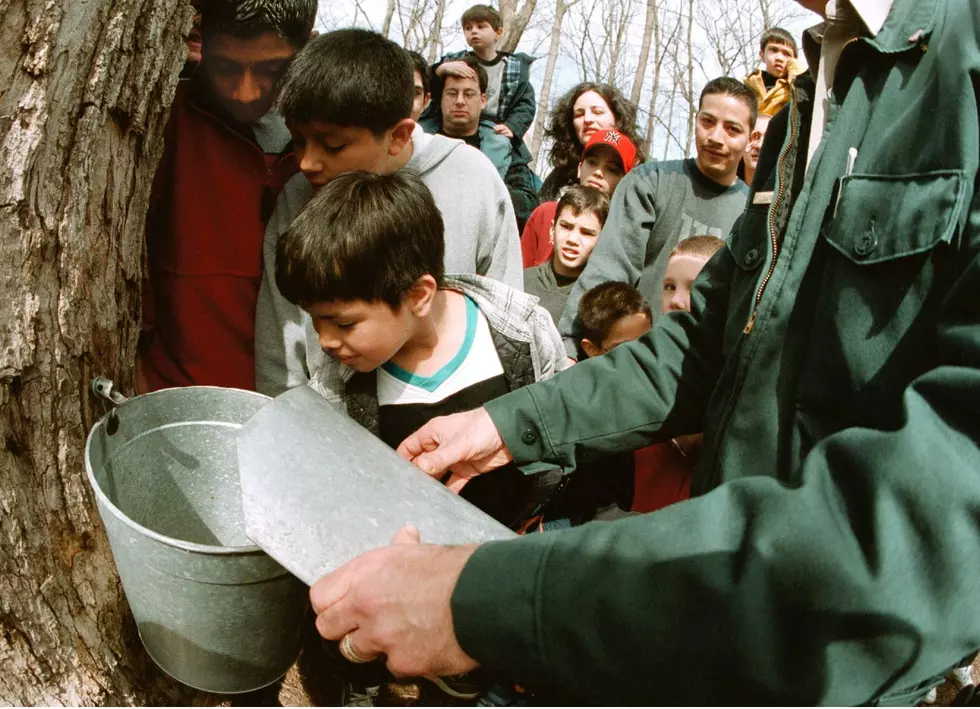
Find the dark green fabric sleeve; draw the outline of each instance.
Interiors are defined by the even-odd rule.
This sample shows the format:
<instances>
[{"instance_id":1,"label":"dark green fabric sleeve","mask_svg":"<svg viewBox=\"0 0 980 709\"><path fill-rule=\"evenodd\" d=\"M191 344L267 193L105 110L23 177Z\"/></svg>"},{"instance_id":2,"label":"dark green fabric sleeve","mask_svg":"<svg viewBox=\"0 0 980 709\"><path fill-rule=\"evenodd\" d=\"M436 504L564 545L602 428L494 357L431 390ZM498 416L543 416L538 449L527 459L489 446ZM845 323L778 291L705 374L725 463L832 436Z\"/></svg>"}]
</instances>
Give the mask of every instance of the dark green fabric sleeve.
<instances>
[{"instance_id":1,"label":"dark green fabric sleeve","mask_svg":"<svg viewBox=\"0 0 980 709\"><path fill-rule=\"evenodd\" d=\"M520 138L526 134L533 122L536 110L534 91L530 81L523 81L518 85L517 93L512 106L506 119L502 122L509 127L516 137Z\"/></svg>"},{"instance_id":2,"label":"dark green fabric sleeve","mask_svg":"<svg viewBox=\"0 0 980 709\"><path fill-rule=\"evenodd\" d=\"M676 312L659 318L650 332L638 340L620 345L605 355L578 363L556 377L506 395L484 405L518 465L539 461L556 464L568 471L574 469L581 455L586 461L606 454L635 449L673 436L700 431L704 412L723 363L723 339L729 283L735 266L728 248L720 250L707 264L693 286L691 313Z\"/></svg>"},{"instance_id":3,"label":"dark green fabric sleeve","mask_svg":"<svg viewBox=\"0 0 980 709\"><path fill-rule=\"evenodd\" d=\"M799 487L787 487L770 478L747 477L720 486L710 493L651 514L484 546L466 564L453 597L453 619L461 646L477 660L520 677L532 677L601 704L858 704L918 684L946 669L980 645L980 615L975 604L980 590L980 309L980 258L975 255L944 301L936 331L937 365L913 380L902 395L902 423L893 430L847 428L820 441L802 462ZM537 390L514 403L533 401L551 427L562 420L597 419L586 396L569 401ZM966 242L974 251L980 230L980 212L976 197ZM658 397L655 377L639 386L644 396ZM552 386L574 383L576 366ZM663 333L646 342L644 349L658 349ZM560 438L551 443L560 455L564 445ZM550 407L567 406L559 415Z\"/></svg>"}]
</instances>

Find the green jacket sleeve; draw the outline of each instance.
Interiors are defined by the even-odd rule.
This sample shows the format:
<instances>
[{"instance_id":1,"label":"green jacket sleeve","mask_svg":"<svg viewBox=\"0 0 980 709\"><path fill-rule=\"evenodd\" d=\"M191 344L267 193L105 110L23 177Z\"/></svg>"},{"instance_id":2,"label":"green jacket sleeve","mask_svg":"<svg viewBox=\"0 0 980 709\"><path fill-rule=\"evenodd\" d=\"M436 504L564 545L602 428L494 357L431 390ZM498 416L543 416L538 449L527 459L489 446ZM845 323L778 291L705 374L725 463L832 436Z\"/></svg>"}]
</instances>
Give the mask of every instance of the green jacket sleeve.
<instances>
[{"instance_id":1,"label":"green jacket sleeve","mask_svg":"<svg viewBox=\"0 0 980 709\"><path fill-rule=\"evenodd\" d=\"M521 677L535 678L600 703L739 704L857 704L912 687L943 671L980 645L978 550L980 546L980 317L976 296L980 289L980 257L974 257L952 288L941 309L936 332L936 365L913 380L902 396L903 423L892 431L851 427L825 438L803 459L799 487L787 487L768 477L745 477L657 513L482 546L465 566L451 601L455 628L462 647L476 659ZM569 448L561 427L584 417L594 425L610 399L590 400L608 389L625 392L612 376L586 363L526 393L507 416L500 406L492 413L509 444L538 419L556 458ZM658 388L664 381L648 358L644 382L629 377L635 403L664 397ZM617 370L641 349L661 354L663 339L678 328L661 327L640 344L617 356ZM967 239L975 242L980 231L980 201L975 197ZM594 380L590 390L559 397L551 388L580 386ZM567 409L557 415L552 408L560 401Z\"/></svg>"},{"instance_id":2,"label":"green jacket sleeve","mask_svg":"<svg viewBox=\"0 0 980 709\"><path fill-rule=\"evenodd\" d=\"M508 115L503 123L509 127L517 138L524 136L530 128L533 122L536 110L535 96L533 88L529 81L522 81L517 88L517 92Z\"/></svg>"},{"instance_id":3,"label":"green jacket sleeve","mask_svg":"<svg viewBox=\"0 0 980 709\"><path fill-rule=\"evenodd\" d=\"M578 305L582 295L590 289L606 281L621 281L635 286L638 282L645 263L647 241L657 219L656 207L654 201L659 181L659 173L654 165L648 170L643 166L633 170L623 178L613 195L607 220L586 267L573 286L559 322L559 330L565 339L568 356L576 357L576 339L579 333L577 318Z\"/></svg>"},{"instance_id":4,"label":"green jacket sleeve","mask_svg":"<svg viewBox=\"0 0 980 709\"><path fill-rule=\"evenodd\" d=\"M518 465L539 461L560 465L566 472L575 469L580 459L589 460L606 454L635 449L673 436L700 431L704 411L723 363L722 336L726 316L728 287L735 266L728 248L720 250L706 265L694 286L691 313L676 312L659 318L649 333L635 342L624 343L603 356L581 362L551 381L541 382L496 399L485 405Z\"/></svg>"}]
</instances>

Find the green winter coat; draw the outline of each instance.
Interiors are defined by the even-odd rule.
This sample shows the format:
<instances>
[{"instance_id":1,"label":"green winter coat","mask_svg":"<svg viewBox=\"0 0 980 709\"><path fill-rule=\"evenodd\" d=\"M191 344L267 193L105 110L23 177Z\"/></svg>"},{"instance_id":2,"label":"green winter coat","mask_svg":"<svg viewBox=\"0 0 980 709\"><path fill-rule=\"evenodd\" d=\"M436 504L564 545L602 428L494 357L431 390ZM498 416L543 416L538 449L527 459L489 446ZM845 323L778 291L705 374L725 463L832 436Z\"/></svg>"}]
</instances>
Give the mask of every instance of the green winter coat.
<instances>
[{"instance_id":1,"label":"green winter coat","mask_svg":"<svg viewBox=\"0 0 980 709\"><path fill-rule=\"evenodd\" d=\"M462 647L476 659L533 683L556 686L594 703L837 704L912 702L934 678L980 645L980 198L977 183L980 154L980 0L896 0L878 37L850 43L841 56L824 140L803 180L811 106L802 87L770 126L748 208L734 228L730 246L714 256L694 289L693 313L664 316L650 334L556 377L493 401L486 406L517 462L550 461L569 469L595 456L704 429L705 442L694 499L645 516L485 545L470 558L452 596L453 620ZM853 173L845 178L848 148L859 149Z\"/></svg>"}]
</instances>

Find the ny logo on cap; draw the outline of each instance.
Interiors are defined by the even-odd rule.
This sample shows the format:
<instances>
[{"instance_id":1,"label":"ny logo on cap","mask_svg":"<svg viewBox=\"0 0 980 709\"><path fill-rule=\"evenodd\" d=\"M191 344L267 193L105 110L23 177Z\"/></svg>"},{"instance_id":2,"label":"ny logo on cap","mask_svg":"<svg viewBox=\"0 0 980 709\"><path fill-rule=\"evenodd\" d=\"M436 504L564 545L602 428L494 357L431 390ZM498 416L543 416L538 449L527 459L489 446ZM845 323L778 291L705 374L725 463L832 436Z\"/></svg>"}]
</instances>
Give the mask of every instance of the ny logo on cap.
<instances>
[{"instance_id":1,"label":"ny logo on cap","mask_svg":"<svg viewBox=\"0 0 980 709\"><path fill-rule=\"evenodd\" d=\"M622 135L615 131L608 131L604 137L604 142L613 145L619 145Z\"/></svg>"}]
</instances>

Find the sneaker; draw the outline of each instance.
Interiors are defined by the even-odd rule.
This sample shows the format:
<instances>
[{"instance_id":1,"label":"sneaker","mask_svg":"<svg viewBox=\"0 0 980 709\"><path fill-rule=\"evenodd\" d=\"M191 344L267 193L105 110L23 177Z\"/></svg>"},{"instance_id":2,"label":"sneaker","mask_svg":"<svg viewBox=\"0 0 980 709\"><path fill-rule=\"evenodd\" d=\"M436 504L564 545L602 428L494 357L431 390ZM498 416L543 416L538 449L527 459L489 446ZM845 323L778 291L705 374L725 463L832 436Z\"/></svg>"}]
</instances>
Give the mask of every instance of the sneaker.
<instances>
[{"instance_id":1,"label":"sneaker","mask_svg":"<svg viewBox=\"0 0 980 709\"><path fill-rule=\"evenodd\" d=\"M953 669L947 676L950 681L956 686L958 690L973 684L972 668L969 664L965 666Z\"/></svg>"},{"instance_id":2,"label":"sneaker","mask_svg":"<svg viewBox=\"0 0 980 709\"><path fill-rule=\"evenodd\" d=\"M929 691L925 696L922 701L923 704L932 705L937 701L938 696L938 692L936 687L932 687Z\"/></svg>"}]
</instances>

